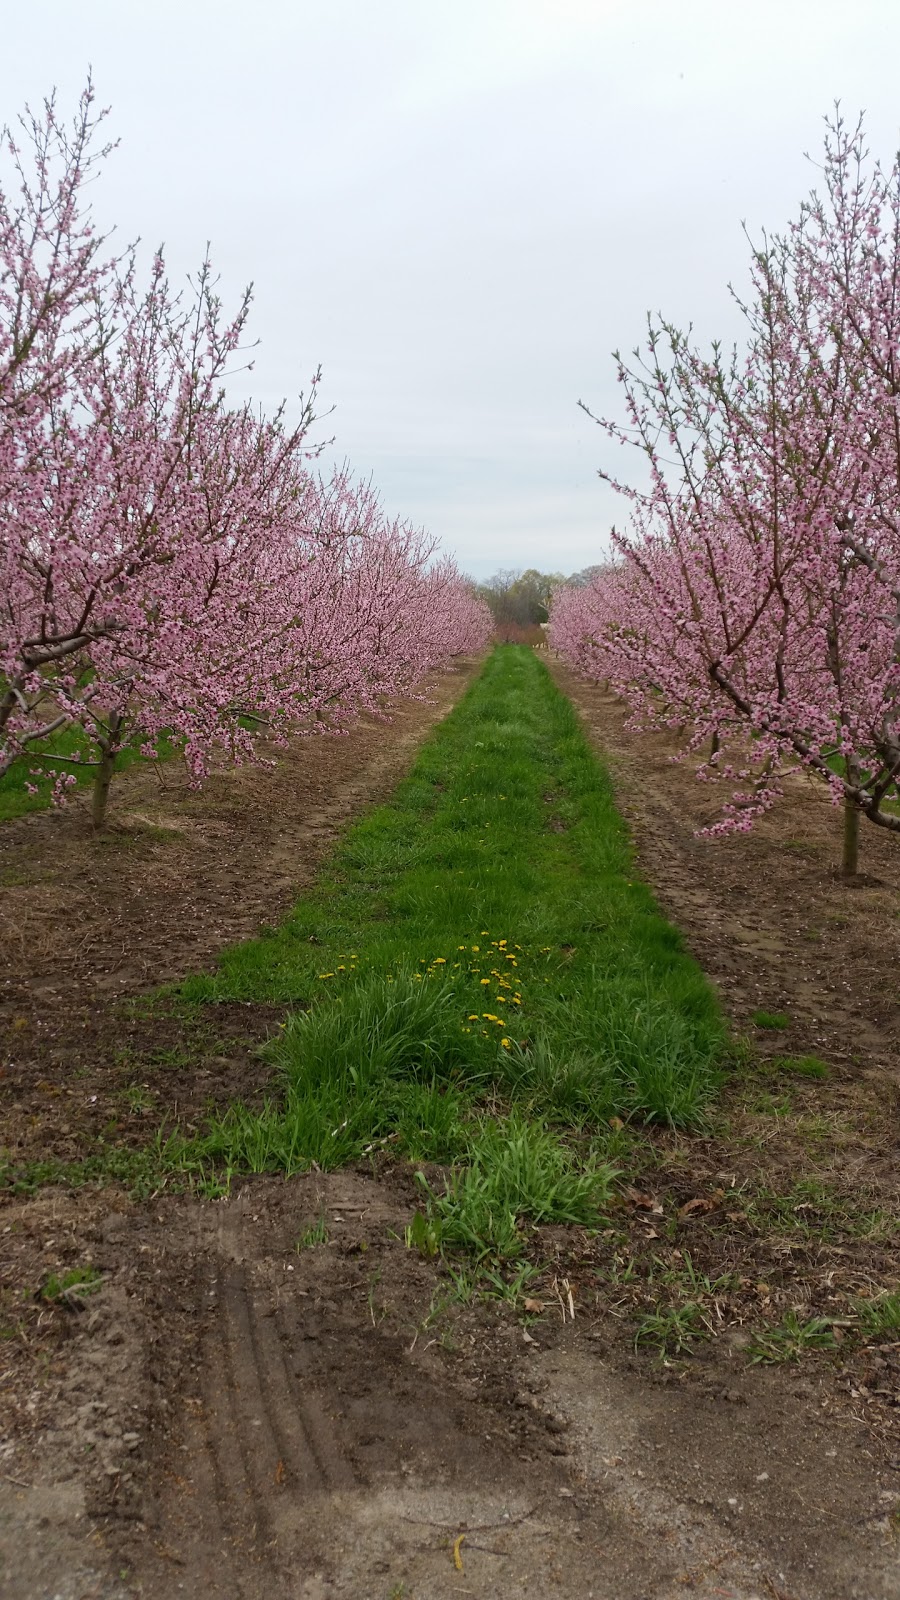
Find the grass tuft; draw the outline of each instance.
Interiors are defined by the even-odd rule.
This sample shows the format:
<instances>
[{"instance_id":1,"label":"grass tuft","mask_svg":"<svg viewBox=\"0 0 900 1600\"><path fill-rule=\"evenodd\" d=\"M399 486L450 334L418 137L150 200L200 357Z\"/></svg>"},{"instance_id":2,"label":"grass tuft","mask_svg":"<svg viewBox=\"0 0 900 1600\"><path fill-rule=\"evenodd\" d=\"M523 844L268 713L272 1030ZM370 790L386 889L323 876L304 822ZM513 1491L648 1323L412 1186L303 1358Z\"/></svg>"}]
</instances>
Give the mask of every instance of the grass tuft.
<instances>
[{"instance_id":1,"label":"grass tuft","mask_svg":"<svg viewBox=\"0 0 900 1600\"><path fill-rule=\"evenodd\" d=\"M785 1316L781 1324L755 1334L748 1347L750 1364L777 1364L798 1359L807 1352L835 1350L838 1343L831 1320L823 1317L813 1317L803 1321L795 1311L789 1311Z\"/></svg>"},{"instance_id":2,"label":"grass tuft","mask_svg":"<svg viewBox=\"0 0 900 1600\"><path fill-rule=\"evenodd\" d=\"M806 1055L804 1056L780 1056L773 1059L771 1063L772 1068L778 1070L820 1080L827 1078L831 1072L827 1063L815 1056Z\"/></svg>"},{"instance_id":3,"label":"grass tuft","mask_svg":"<svg viewBox=\"0 0 900 1600\"><path fill-rule=\"evenodd\" d=\"M868 1337L875 1337L885 1335L896 1337L900 1332L900 1292L888 1292L867 1300L860 1299L856 1303L856 1310L861 1328Z\"/></svg>"},{"instance_id":4,"label":"grass tuft","mask_svg":"<svg viewBox=\"0 0 900 1600\"><path fill-rule=\"evenodd\" d=\"M787 1014L767 1011L761 1009L753 1012L752 1021L756 1027L767 1030L778 1031L787 1030L791 1025L791 1019Z\"/></svg>"},{"instance_id":5,"label":"grass tuft","mask_svg":"<svg viewBox=\"0 0 900 1600\"><path fill-rule=\"evenodd\" d=\"M589 1156L581 1159L544 1125L527 1119L517 1110L504 1120L485 1119L469 1144L466 1165L450 1177L442 1194L429 1193L429 1210L440 1245L460 1246L480 1257L511 1258L522 1250L522 1224L560 1223L591 1227L598 1224L616 1173L612 1167Z\"/></svg>"}]
</instances>

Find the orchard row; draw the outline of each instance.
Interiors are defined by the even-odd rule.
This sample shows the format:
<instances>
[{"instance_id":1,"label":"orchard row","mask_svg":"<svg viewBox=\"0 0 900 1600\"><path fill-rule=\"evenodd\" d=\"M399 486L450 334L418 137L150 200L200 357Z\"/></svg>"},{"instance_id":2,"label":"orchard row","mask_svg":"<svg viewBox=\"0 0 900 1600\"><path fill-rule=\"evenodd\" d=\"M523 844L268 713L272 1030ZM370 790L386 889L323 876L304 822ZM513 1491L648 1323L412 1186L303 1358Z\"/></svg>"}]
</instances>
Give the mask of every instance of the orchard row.
<instances>
[{"instance_id":1,"label":"orchard row","mask_svg":"<svg viewBox=\"0 0 900 1600\"><path fill-rule=\"evenodd\" d=\"M142 280L135 249L118 254L94 226L85 190L107 157L89 85L72 126L62 122L52 101L22 124L25 138L7 140L14 181L0 192L0 774L47 751L48 736L77 724L84 736L75 757L54 756L58 798L73 781L73 762L96 763L95 820L101 822L116 755L128 743L152 756L163 733L181 743L193 781L201 782L214 748L251 759L261 733L277 740L296 728L338 730L362 710L376 710L413 691L430 669L486 643L492 622L485 606L421 531L385 515L372 484L316 471L315 380L293 419L284 405L273 417L229 402L225 380L243 363L251 295L226 313L208 260L183 290L174 290L160 252Z\"/></svg>"},{"instance_id":2,"label":"orchard row","mask_svg":"<svg viewBox=\"0 0 900 1600\"><path fill-rule=\"evenodd\" d=\"M799 769L819 777L845 807L845 872L855 872L859 817L899 833L900 725L900 161L887 170L868 162L861 125L850 130L838 116L829 126L822 168L822 194L812 193L787 232L752 249L750 293L737 303L746 323L746 347L702 353L668 321L649 319L647 348L629 365L617 355L629 424L600 423L612 440L638 447L644 466L637 488L601 473L628 499L629 531L613 533L614 557L587 586L558 589L551 612L551 641L581 672L612 685L630 704L638 728L677 730L702 779L727 784L734 791L713 831L745 830L781 796L786 775Z\"/></svg>"}]
</instances>

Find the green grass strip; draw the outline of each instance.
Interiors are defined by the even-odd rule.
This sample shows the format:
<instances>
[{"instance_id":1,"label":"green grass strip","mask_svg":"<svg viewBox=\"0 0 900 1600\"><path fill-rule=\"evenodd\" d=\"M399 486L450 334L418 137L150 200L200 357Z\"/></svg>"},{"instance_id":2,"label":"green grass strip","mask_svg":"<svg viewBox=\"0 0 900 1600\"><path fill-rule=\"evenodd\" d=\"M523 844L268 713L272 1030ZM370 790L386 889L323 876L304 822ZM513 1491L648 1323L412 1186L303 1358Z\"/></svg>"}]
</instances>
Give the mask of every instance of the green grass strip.
<instances>
[{"instance_id":1,"label":"green grass strip","mask_svg":"<svg viewBox=\"0 0 900 1600\"><path fill-rule=\"evenodd\" d=\"M431 1195L430 1212L448 1241L481 1238L484 1253L512 1254L518 1219L595 1222L610 1186L610 1124L619 1118L687 1126L698 1122L715 1087L724 1029L712 989L638 876L608 777L587 742L575 712L531 651L500 646L453 713L432 733L394 798L352 827L316 885L278 930L225 952L214 975L187 980L181 999L195 1005L237 1000L285 1002L293 1009L274 1046L283 1092L260 1112L234 1106L184 1158L237 1171L298 1170L314 1162L329 1169L383 1146L414 1160L455 1164L460 1169L444 1195Z\"/></svg>"}]
</instances>

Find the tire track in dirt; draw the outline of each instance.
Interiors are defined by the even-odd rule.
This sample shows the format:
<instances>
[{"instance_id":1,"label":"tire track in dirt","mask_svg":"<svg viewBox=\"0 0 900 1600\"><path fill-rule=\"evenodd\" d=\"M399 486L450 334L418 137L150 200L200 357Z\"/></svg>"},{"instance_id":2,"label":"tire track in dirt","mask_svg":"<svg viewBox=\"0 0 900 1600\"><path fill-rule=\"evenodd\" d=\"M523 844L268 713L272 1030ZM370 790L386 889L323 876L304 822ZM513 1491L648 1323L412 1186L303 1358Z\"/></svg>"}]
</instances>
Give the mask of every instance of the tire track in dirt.
<instances>
[{"instance_id":1,"label":"tire track in dirt","mask_svg":"<svg viewBox=\"0 0 900 1600\"><path fill-rule=\"evenodd\" d=\"M203 1329L199 1347L200 1395L185 1421L179 1452L186 1462L184 1472L165 1474L157 1514L157 1551L166 1564L146 1593L163 1593L173 1567L181 1572L184 1588L199 1597L296 1595L296 1562L312 1573L320 1566L315 1507L323 1498L354 1491L359 1485L336 1415L337 1399L315 1380L266 1275L233 1258L242 1251L241 1226L209 1228L201 1213L197 1240L202 1255L194 1281L195 1316ZM210 1554L227 1551L226 1571Z\"/></svg>"}]
</instances>

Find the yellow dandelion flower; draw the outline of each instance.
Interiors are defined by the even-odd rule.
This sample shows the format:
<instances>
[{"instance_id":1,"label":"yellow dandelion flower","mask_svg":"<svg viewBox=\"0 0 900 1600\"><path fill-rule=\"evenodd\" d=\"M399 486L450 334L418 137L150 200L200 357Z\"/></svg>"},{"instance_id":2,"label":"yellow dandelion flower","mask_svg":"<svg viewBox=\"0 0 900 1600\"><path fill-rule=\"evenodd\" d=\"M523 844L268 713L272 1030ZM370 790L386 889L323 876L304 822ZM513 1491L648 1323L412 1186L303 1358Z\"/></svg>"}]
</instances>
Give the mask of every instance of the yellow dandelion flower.
<instances>
[{"instance_id":1,"label":"yellow dandelion flower","mask_svg":"<svg viewBox=\"0 0 900 1600\"><path fill-rule=\"evenodd\" d=\"M498 948L503 949L507 944L507 939L501 939L498 943Z\"/></svg>"},{"instance_id":2,"label":"yellow dandelion flower","mask_svg":"<svg viewBox=\"0 0 900 1600\"><path fill-rule=\"evenodd\" d=\"M478 1014L469 1014L467 1020L471 1021L474 1020L479 1020Z\"/></svg>"},{"instance_id":3,"label":"yellow dandelion flower","mask_svg":"<svg viewBox=\"0 0 900 1600\"><path fill-rule=\"evenodd\" d=\"M490 978L482 978L480 981L481 986L490 986Z\"/></svg>"},{"instance_id":4,"label":"yellow dandelion flower","mask_svg":"<svg viewBox=\"0 0 900 1600\"><path fill-rule=\"evenodd\" d=\"M332 971L318 974L319 979L323 980L331 978L335 975Z\"/></svg>"},{"instance_id":5,"label":"yellow dandelion flower","mask_svg":"<svg viewBox=\"0 0 900 1600\"><path fill-rule=\"evenodd\" d=\"M465 950L467 946L463 945L459 945L457 950Z\"/></svg>"},{"instance_id":6,"label":"yellow dandelion flower","mask_svg":"<svg viewBox=\"0 0 900 1600\"><path fill-rule=\"evenodd\" d=\"M480 953L480 947L473 945L471 949L473 953Z\"/></svg>"},{"instance_id":7,"label":"yellow dandelion flower","mask_svg":"<svg viewBox=\"0 0 900 1600\"><path fill-rule=\"evenodd\" d=\"M346 967L342 964L336 968L336 971L345 971Z\"/></svg>"},{"instance_id":8,"label":"yellow dandelion flower","mask_svg":"<svg viewBox=\"0 0 900 1600\"><path fill-rule=\"evenodd\" d=\"M446 958L435 958L432 963L433 966L444 964L446 964Z\"/></svg>"},{"instance_id":9,"label":"yellow dandelion flower","mask_svg":"<svg viewBox=\"0 0 900 1600\"><path fill-rule=\"evenodd\" d=\"M509 1038L503 1037L500 1042L502 1047L507 1049L511 1048L511 1042Z\"/></svg>"}]
</instances>

